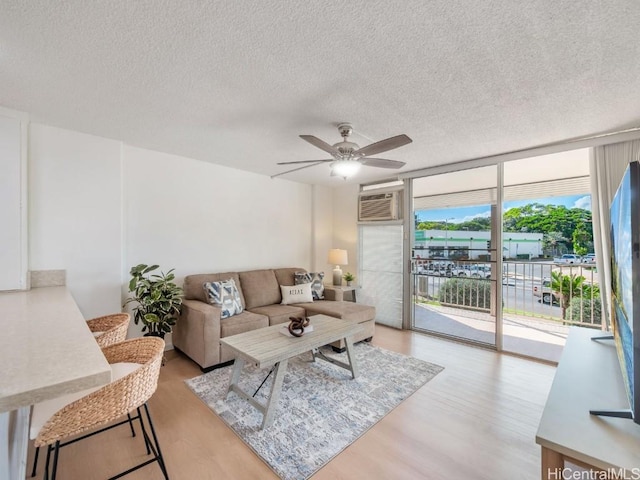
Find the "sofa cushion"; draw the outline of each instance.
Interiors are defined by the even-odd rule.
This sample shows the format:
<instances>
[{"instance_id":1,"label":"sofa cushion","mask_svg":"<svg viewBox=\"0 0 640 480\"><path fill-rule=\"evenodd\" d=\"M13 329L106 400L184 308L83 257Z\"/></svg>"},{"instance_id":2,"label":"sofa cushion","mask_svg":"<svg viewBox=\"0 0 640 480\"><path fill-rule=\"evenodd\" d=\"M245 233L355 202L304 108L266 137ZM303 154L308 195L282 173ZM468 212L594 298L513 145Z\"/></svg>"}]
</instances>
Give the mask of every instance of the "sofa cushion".
<instances>
[{"instance_id":1,"label":"sofa cushion","mask_svg":"<svg viewBox=\"0 0 640 480\"><path fill-rule=\"evenodd\" d=\"M290 286L280 286L282 299L282 304L285 305L308 302L313 302L313 297L311 287L311 283L307 283L303 284Z\"/></svg>"},{"instance_id":2,"label":"sofa cushion","mask_svg":"<svg viewBox=\"0 0 640 480\"><path fill-rule=\"evenodd\" d=\"M244 296L245 308L250 310L256 307L260 307L266 305L279 304L282 299L279 285L273 270L269 269L263 270L255 270L238 273L240 279L242 291Z\"/></svg>"},{"instance_id":3,"label":"sofa cushion","mask_svg":"<svg viewBox=\"0 0 640 480\"><path fill-rule=\"evenodd\" d=\"M244 298L241 284L239 278L238 273L232 272L227 273L199 274L186 276L183 285L185 299L190 299L197 300L208 303L208 299L203 287L204 283L208 282L225 281L223 280L233 279L240 294L243 305L246 309L246 303Z\"/></svg>"},{"instance_id":4,"label":"sofa cushion","mask_svg":"<svg viewBox=\"0 0 640 480\"><path fill-rule=\"evenodd\" d=\"M306 272L305 268L280 268L278 269L274 269L275 274L279 285L290 286L295 284L295 272Z\"/></svg>"},{"instance_id":5,"label":"sofa cushion","mask_svg":"<svg viewBox=\"0 0 640 480\"><path fill-rule=\"evenodd\" d=\"M294 281L295 285L310 283L312 292L313 300L320 300L324 299L324 287L323 282L324 276L324 272L309 272L299 271L294 273Z\"/></svg>"},{"instance_id":6,"label":"sofa cushion","mask_svg":"<svg viewBox=\"0 0 640 480\"><path fill-rule=\"evenodd\" d=\"M305 316L305 309L298 306L277 304L275 305L270 305L259 307L252 309L252 312L268 316L270 325L285 323L289 323L289 317L294 316L300 318Z\"/></svg>"},{"instance_id":7,"label":"sofa cushion","mask_svg":"<svg viewBox=\"0 0 640 480\"><path fill-rule=\"evenodd\" d=\"M241 313L221 320L220 323L220 337L222 338L237 334L242 333L269 326L269 318L266 316L251 312L245 311Z\"/></svg>"},{"instance_id":8,"label":"sofa cushion","mask_svg":"<svg viewBox=\"0 0 640 480\"><path fill-rule=\"evenodd\" d=\"M324 314L330 316L360 323L366 321L375 319L375 307L343 301L337 301L321 300L310 303L297 304L297 306L305 308L308 316L319 314Z\"/></svg>"},{"instance_id":9,"label":"sofa cushion","mask_svg":"<svg viewBox=\"0 0 640 480\"><path fill-rule=\"evenodd\" d=\"M203 286L208 298L210 304L221 306L221 318L223 319L243 312L243 307L239 292L233 279L228 279L228 280L216 282L206 282Z\"/></svg>"}]
</instances>

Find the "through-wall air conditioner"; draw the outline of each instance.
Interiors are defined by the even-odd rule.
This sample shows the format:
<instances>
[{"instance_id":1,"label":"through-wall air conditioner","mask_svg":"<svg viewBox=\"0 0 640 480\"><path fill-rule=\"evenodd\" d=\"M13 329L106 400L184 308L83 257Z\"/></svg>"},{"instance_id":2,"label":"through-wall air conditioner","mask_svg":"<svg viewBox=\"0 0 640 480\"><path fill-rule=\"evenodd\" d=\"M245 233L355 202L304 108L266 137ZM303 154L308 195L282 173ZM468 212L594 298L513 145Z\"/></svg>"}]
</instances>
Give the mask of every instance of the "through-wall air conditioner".
<instances>
[{"instance_id":1,"label":"through-wall air conditioner","mask_svg":"<svg viewBox=\"0 0 640 480\"><path fill-rule=\"evenodd\" d=\"M377 221L385 221L398 220L402 219L402 209L401 207L402 191L393 191L391 192L369 193L363 193L359 196L358 207L358 221L362 222Z\"/></svg>"}]
</instances>

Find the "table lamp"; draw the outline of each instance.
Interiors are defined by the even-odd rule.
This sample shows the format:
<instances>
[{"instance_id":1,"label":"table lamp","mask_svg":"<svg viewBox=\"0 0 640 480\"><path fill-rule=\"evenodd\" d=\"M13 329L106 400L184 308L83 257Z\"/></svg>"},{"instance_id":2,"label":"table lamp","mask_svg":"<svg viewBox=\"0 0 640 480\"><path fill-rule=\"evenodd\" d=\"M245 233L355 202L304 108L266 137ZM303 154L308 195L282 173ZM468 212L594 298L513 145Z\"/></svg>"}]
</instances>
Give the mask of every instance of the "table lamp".
<instances>
[{"instance_id":1,"label":"table lamp","mask_svg":"<svg viewBox=\"0 0 640 480\"><path fill-rule=\"evenodd\" d=\"M342 282L342 271L340 267L342 265L348 265L348 260L347 251L342 249L330 249L328 257L328 263L336 265L333 271L333 286L341 286Z\"/></svg>"}]
</instances>

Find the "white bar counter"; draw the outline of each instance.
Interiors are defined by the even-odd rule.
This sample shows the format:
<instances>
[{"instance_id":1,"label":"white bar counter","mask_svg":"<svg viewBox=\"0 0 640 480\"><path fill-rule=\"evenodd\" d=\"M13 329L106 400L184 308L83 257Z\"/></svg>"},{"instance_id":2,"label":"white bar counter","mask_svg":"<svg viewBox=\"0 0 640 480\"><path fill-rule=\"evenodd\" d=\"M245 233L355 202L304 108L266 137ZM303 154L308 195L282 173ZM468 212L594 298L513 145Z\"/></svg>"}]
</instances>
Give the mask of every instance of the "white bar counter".
<instances>
[{"instance_id":1,"label":"white bar counter","mask_svg":"<svg viewBox=\"0 0 640 480\"><path fill-rule=\"evenodd\" d=\"M109 365L97 344L72 296L66 287L45 287L25 291L0 293L0 478L16 478L23 473L26 460L27 431L30 406L41 401L108 383L111 376Z\"/></svg>"},{"instance_id":2,"label":"white bar counter","mask_svg":"<svg viewBox=\"0 0 640 480\"><path fill-rule=\"evenodd\" d=\"M629 476L623 478L637 478L640 473L640 426L629 419L593 416L589 414L590 409L601 410L624 409L629 407L615 346L612 340L592 341L592 337L602 336L606 333L586 328L572 327L562 354L538 429L536 441L541 447L541 478L545 480L568 478L604 478L594 473L592 477L582 476L562 476L566 461L592 470L625 469Z\"/></svg>"}]
</instances>

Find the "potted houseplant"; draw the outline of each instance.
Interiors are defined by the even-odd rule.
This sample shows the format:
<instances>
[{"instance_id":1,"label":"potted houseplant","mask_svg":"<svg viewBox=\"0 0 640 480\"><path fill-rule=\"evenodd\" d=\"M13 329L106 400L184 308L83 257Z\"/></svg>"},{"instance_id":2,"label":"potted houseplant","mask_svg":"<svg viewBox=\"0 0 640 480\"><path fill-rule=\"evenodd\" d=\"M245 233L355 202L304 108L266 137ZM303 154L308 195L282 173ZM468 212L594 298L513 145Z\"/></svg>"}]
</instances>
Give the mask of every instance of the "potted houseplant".
<instances>
[{"instance_id":1,"label":"potted houseplant","mask_svg":"<svg viewBox=\"0 0 640 480\"><path fill-rule=\"evenodd\" d=\"M347 287L348 286L351 286L353 281L354 281L355 277L352 273L348 272L346 272L343 277L346 282Z\"/></svg>"},{"instance_id":2,"label":"potted houseplant","mask_svg":"<svg viewBox=\"0 0 640 480\"><path fill-rule=\"evenodd\" d=\"M170 332L180 313L183 297L183 290L173 282L175 276L172 269L165 273L152 273L160 267L156 265L151 265L141 264L131 268L130 273L129 291L134 295L126 301L124 305L134 302L138 304L133 309L135 324L142 323L142 329L146 336L157 336L164 338L165 334Z\"/></svg>"}]
</instances>

